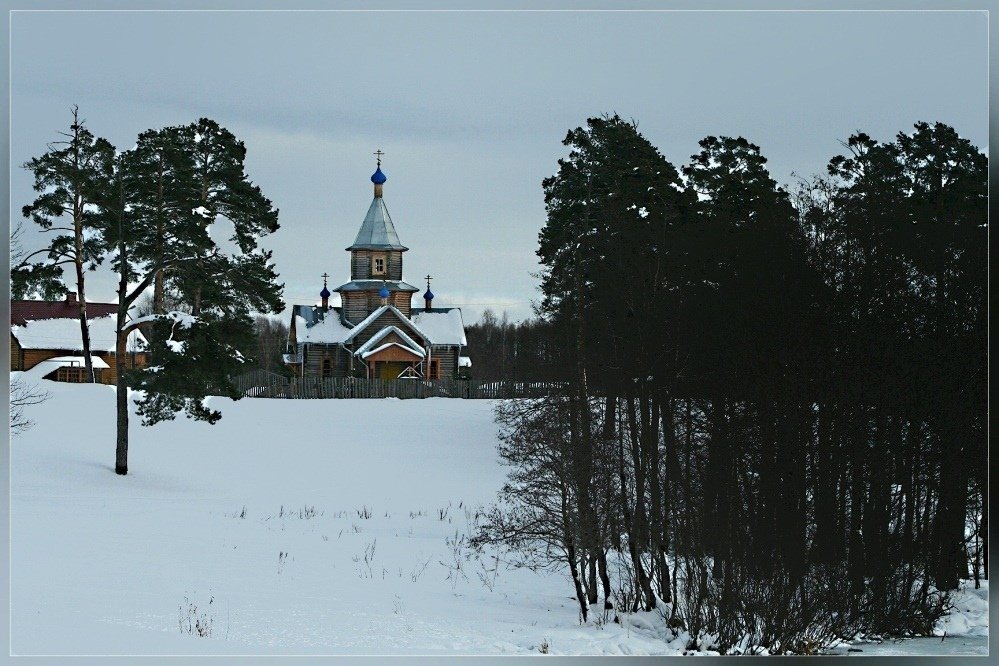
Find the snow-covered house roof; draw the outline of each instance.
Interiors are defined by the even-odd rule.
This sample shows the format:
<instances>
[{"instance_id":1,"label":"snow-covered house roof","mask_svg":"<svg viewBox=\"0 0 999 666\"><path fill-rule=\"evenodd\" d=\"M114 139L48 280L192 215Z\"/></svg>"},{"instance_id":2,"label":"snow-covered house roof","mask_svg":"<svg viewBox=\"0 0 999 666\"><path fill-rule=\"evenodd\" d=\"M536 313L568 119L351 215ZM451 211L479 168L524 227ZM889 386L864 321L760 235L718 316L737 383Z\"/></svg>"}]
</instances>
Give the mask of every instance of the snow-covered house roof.
<instances>
[{"instance_id":1,"label":"snow-covered house roof","mask_svg":"<svg viewBox=\"0 0 999 666\"><path fill-rule=\"evenodd\" d=\"M44 377L61 367L84 367L84 356L61 356L43 360L23 373L27 377ZM104 360L96 356L91 356L92 366L95 370L109 369L110 367Z\"/></svg>"},{"instance_id":2,"label":"snow-covered house roof","mask_svg":"<svg viewBox=\"0 0 999 666\"><path fill-rule=\"evenodd\" d=\"M70 293L64 300L58 301L24 300L11 300L11 324L24 325L27 321L60 318L79 318L79 302L75 294ZM100 317L117 313L118 303L102 303L87 301L88 318Z\"/></svg>"},{"instance_id":3,"label":"snow-covered house roof","mask_svg":"<svg viewBox=\"0 0 999 666\"><path fill-rule=\"evenodd\" d=\"M25 321L23 325L12 324L11 332L23 349L49 349L73 351L83 351L82 336L79 319L70 317L57 318ZM89 331L92 352L103 352L114 353L116 349L117 330L115 314L88 319ZM147 342L138 329L134 329L128 336L126 350L131 351L139 351Z\"/></svg>"}]
</instances>

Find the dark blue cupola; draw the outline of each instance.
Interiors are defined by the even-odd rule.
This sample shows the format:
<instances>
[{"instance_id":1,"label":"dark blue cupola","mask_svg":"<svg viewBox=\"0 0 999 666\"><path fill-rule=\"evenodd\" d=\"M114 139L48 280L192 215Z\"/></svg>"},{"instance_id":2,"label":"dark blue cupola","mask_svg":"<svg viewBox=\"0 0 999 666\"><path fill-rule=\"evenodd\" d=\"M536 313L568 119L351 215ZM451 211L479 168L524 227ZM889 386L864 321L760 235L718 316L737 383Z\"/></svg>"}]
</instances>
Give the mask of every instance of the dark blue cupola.
<instances>
[{"instance_id":1,"label":"dark blue cupola","mask_svg":"<svg viewBox=\"0 0 999 666\"><path fill-rule=\"evenodd\" d=\"M427 282L427 287L426 291L423 296L425 301L425 311L430 311L432 306L432 302L434 295L431 290L430 286L430 282L433 278L428 274L425 278Z\"/></svg>"},{"instance_id":2,"label":"dark blue cupola","mask_svg":"<svg viewBox=\"0 0 999 666\"><path fill-rule=\"evenodd\" d=\"M324 282L324 286L320 294L322 300L322 304L321 306L324 311L329 309L329 298L331 293L328 289L327 284L328 274L324 273L321 277L323 278Z\"/></svg>"},{"instance_id":3,"label":"dark blue cupola","mask_svg":"<svg viewBox=\"0 0 999 666\"><path fill-rule=\"evenodd\" d=\"M377 158L376 169L370 180L374 185L374 197L379 200L382 197L383 185L387 180L386 175L381 171L380 167L382 152L380 148L375 154Z\"/></svg>"}]
</instances>

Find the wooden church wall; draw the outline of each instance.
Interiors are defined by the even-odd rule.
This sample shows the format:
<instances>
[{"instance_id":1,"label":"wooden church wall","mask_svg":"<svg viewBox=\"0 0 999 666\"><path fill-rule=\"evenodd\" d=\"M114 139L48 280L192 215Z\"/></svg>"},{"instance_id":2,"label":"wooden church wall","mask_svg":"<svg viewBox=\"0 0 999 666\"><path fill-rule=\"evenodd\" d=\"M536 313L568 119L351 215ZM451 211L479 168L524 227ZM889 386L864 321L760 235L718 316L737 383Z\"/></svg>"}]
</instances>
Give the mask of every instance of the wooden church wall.
<instances>
[{"instance_id":1,"label":"wooden church wall","mask_svg":"<svg viewBox=\"0 0 999 666\"><path fill-rule=\"evenodd\" d=\"M342 377L347 375L349 359L349 353L338 345L330 344L305 344L304 349L304 376L321 377L323 360L330 359L333 376Z\"/></svg>"},{"instance_id":2,"label":"wooden church wall","mask_svg":"<svg viewBox=\"0 0 999 666\"><path fill-rule=\"evenodd\" d=\"M351 279L367 279L370 274L370 253L365 251L353 251L351 258Z\"/></svg>"},{"instance_id":3,"label":"wooden church wall","mask_svg":"<svg viewBox=\"0 0 999 666\"><path fill-rule=\"evenodd\" d=\"M399 251L391 251L380 253L386 255L387 270L384 276L373 276L371 272L371 263L372 251L358 250L351 253L351 279L379 279L383 277L389 280L402 280L403 253Z\"/></svg>"},{"instance_id":4,"label":"wooden church wall","mask_svg":"<svg viewBox=\"0 0 999 666\"><path fill-rule=\"evenodd\" d=\"M411 301L412 297L409 292L394 292L389 299L389 303L401 311L405 316L410 317Z\"/></svg>"},{"instance_id":5,"label":"wooden church wall","mask_svg":"<svg viewBox=\"0 0 999 666\"><path fill-rule=\"evenodd\" d=\"M410 313L411 294L408 292L391 292L388 301L389 304L395 307L408 317ZM366 308L365 317L382 305L381 299L376 292L366 292Z\"/></svg>"},{"instance_id":6,"label":"wooden church wall","mask_svg":"<svg viewBox=\"0 0 999 666\"><path fill-rule=\"evenodd\" d=\"M445 379L454 377L457 369L458 348L455 346L434 346L431 351L431 358L439 360L440 366L440 378Z\"/></svg>"},{"instance_id":7,"label":"wooden church wall","mask_svg":"<svg viewBox=\"0 0 999 666\"><path fill-rule=\"evenodd\" d=\"M396 280L402 280L402 251L391 251L387 253L387 279Z\"/></svg>"},{"instance_id":8,"label":"wooden church wall","mask_svg":"<svg viewBox=\"0 0 999 666\"><path fill-rule=\"evenodd\" d=\"M342 294L344 315L347 320L355 324L360 323L369 313L367 306L367 297L365 293L359 292L346 292Z\"/></svg>"}]
</instances>

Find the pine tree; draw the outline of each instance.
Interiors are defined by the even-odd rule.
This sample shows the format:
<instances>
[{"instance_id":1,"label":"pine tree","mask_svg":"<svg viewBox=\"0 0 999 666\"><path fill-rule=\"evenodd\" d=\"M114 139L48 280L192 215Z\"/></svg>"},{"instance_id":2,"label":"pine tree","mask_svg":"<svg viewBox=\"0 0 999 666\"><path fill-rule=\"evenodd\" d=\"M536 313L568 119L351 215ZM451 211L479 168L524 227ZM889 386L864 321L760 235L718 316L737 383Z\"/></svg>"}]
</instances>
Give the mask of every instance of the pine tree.
<instances>
[{"instance_id":1,"label":"pine tree","mask_svg":"<svg viewBox=\"0 0 999 666\"><path fill-rule=\"evenodd\" d=\"M917 270L924 288L916 296L913 309L922 315L912 326L909 336L924 339L932 353L920 356L919 362L940 401L928 419L940 436L939 504L934 529L934 578L940 587L951 590L967 573L964 520L968 512L969 481L976 466L968 461L985 459L987 439L983 415L987 413L987 341L986 302L988 194L987 189L987 158L947 124L920 122L911 134L899 133L895 142L908 196L909 217L903 247L908 264ZM984 473L978 474L980 488L986 486Z\"/></svg>"},{"instance_id":2,"label":"pine tree","mask_svg":"<svg viewBox=\"0 0 999 666\"><path fill-rule=\"evenodd\" d=\"M230 380L249 360L241 350L250 351L254 342L252 311L274 314L282 309L281 290L270 254L256 247L263 230L276 229L276 212L269 208L257 211L265 220L256 220L248 212L242 219L240 249L228 256L209 233L216 216L190 205L197 191L195 145L182 127L142 133L135 148L119 156L113 163L113 176L104 183L106 195L100 202L102 230L106 248L119 275L118 348L122 358L129 333L143 325L150 331L151 367L127 374L119 363L118 386L116 473L127 474L128 430L127 385L145 393L138 401L138 412L145 426L173 418L182 410L192 419L215 423L222 415L204 404L207 396L218 395L238 399L242 396ZM187 294L200 294L196 312L163 311L163 283L175 279L189 290ZM154 287L154 314L127 321L127 311L148 287Z\"/></svg>"},{"instance_id":3,"label":"pine tree","mask_svg":"<svg viewBox=\"0 0 999 666\"><path fill-rule=\"evenodd\" d=\"M92 361L86 302L85 271L96 267L101 261L101 242L94 220L93 202L98 195L98 185L107 176L99 170L113 150L110 143L93 135L79 117L78 107L72 109L73 120L68 133L62 133L66 140L50 143L48 152L22 165L34 174L34 190L41 193L31 204L23 206L22 213L40 226L43 231L53 233L53 238L45 248L25 257L12 274L16 293L22 294L34 290L52 297L57 291L57 276L62 265L72 265L75 273L83 356L86 381L93 383L95 379ZM49 261L29 267L26 260L37 254L46 254Z\"/></svg>"},{"instance_id":4,"label":"pine tree","mask_svg":"<svg viewBox=\"0 0 999 666\"><path fill-rule=\"evenodd\" d=\"M245 171L246 147L233 134L211 119L203 118L189 125L170 129L187 161L185 173L191 181L176 191L180 196L178 206L191 214L194 221L208 227L223 219L233 226L233 234L229 240L236 245L237 251L228 263L218 256L209 264L199 266L193 270L178 269L165 276L195 315L211 305L227 307L228 292L206 277L216 276L225 280L227 275L254 274L258 285L265 284L258 279L267 273L270 253L256 251L260 238L279 229L278 212L257 186L252 184ZM274 287L254 295L254 304L261 313L279 299Z\"/></svg>"},{"instance_id":5,"label":"pine tree","mask_svg":"<svg viewBox=\"0 0 999 666\"><path fill-rule=\"evenodd\" d=\"M31 299L54 300L60 298L66 290L62 280L63 269L55 263L41 262L29 262L27 254L23 247L23 241L25 229L22 221L18 220L10 234L10 286L12 299Z\"/></svg>"}]
</instances>

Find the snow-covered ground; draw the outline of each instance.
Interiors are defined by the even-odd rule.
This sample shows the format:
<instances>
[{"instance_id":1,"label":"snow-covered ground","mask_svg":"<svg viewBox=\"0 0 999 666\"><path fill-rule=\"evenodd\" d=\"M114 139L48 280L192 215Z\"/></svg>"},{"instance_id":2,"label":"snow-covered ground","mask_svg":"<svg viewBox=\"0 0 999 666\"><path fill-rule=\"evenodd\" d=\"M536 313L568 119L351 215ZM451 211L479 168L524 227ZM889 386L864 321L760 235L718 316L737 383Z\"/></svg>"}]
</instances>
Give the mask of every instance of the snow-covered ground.
<instances>
[{"instance_id":1,"label":"snow-covered ground","mask_svg":"<svg viewBox=\"0 0 999 666\"><path fill-rule=\"evenodd\" d=\"M988 644L989 610L988 606L989 582L982 580L977 590L972 580L961 581L959 589L951 593L951 611L937 623L934 633L937 637L932 637L871 642L858 641L836 647L832 653L864 656L917 656L984 655L989 653Z\"/></svg>"},{"instance_id":2,"label":"snow-covered ground","mask_svg":"<svg viewBox=\"0 0 999 666\"><path fill-rule=\"evenodd\" d=\"M669 639L652 613L636 616L623 626L596 621L580 627L570 585L562 575L505 569L490 558L476 560L460 545L477 508L493 500L506 474L497 457L492 402L479 400L211 400L224 414L215 427L182 419L145 429L133 418L128 477L114 475L114 387L41 382L51 399L26 411L37 425L11 442L11 637L13 654L538 654L678 654L683 642ZM987 587L962 617L963 633L987 634ZM948 635L958 632L958 621L952 619ZM199 619L209 635L197 636Z\"/></svg>"}]
</instances>

